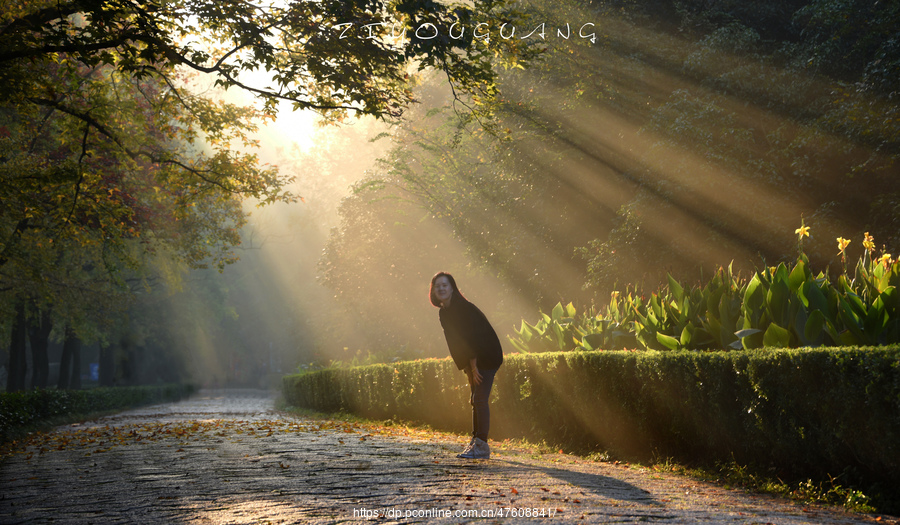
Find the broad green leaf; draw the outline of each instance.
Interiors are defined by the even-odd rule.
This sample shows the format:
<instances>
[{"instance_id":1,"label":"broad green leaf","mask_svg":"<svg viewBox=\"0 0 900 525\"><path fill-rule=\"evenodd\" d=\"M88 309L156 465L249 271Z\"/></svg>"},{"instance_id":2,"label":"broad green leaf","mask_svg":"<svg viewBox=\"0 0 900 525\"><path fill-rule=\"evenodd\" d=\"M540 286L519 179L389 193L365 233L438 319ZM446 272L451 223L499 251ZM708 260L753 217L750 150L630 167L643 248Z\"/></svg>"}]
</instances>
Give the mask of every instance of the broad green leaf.
<instances>
[{"instance_id":1,"label":"broad green leaf","mask_svg":"<svg viewBox=\"0 0 900 525\"><path fill-rule=\"evenodd\" d=\"M705 328L698 327L693 330L691 337L691 348L695 349L706 348L716 343L713 337Z\"/></svg>"},{"instance_id":2,"label":"broad green leaf","mask_svg":"<svg viewBox=\"0 0 900 525\"><path fill-rule=\"evenodd\" d=\"M867 308L861 297L856 294L851 292L844 295L845 303L853 312L856 318L862 319L866 317L867 313Z\"/></svg>"},{"instance_id":3,"label":"broad green leaf","mask_svg":"<svg viewBox=\"0 0 900 525\"><path fill-rule=\"evenodd\" d=\"M743 331L739 331L747 334L739 339L744 349L752 349L759 348L763 346L763 331L756 329L749 329L753 331L748 333Z\"/></svg>"},{"instance_id":4,"label":"broad green leaf","mask_svg":"<svg viewBox=\"0 0 900 525\"><path fill-rule=\"evenodd\" d=\"M811 277L811 274L806 263L803 259L799 259L793 270L791 272L788 278L788 283L791 291L797 292L804 283L809 281Z\"/></svg>"},{"instance_id":5,"label":"broad green leaf","mask_svg":"<svg viewBox=\"0 0 900 525\"><path fill-rule=\"evenodd\" d=\"M863 328L863 317L859 316L847 300L841 299L840 304L840 317L846 328L853 336L854 344L866 342L867 338L864 333ZM841 336L842 341L847 340L842 331Z\"/></svg>"},{"instance_id":6,"label":"broad green leaf","mask_svg":"<svg viewBox=\"0 0 900 525\"><path fill-rule=\"evenodd\" d=\"M666 348L670 350L678 350L681 346L679 340L671 336L663 334L658 332L656 335L656 340Z\"/></svg>"},{"instance_id":7,"label":"broad green leaf","mask_svg":"<svg viewBox=\"0 0 900 525\"><path fill-rule=\"evenodd\" d=\"M590 334L582 338L582 344L586 349L591 350L597 350L602 349L606 342L604 336L601 334Z\"/></svg>"},{"instance_id":8,"label":"broad green leaf","mask_svg":"<svg viewBox=\"0 0 900 525\"><path fill-rule=\"evenodd\" d=\"M682 286L669 274L667 274L669 290L673 293L674 298L677 303L681 303L684 297L684 291Z\"/></svg>"},{"instance_id":9,"label":"broad green leaf","mask_svg":"<svg viewBox=\"0 0 900 525\"><path fill-rule=\"evenodd\" d=\"M686 348L691 346L692 342L693 335L695 330L693 325L689 321L685 326L681 333L680 342L681 346Z\"/></svg>"},{"instance_id":10,"label":"broad green leaf","mask_svg":"<svg viewBox=\"0 0 900 525\"><path fill-rule=\"evenodd\" d=\"M814 310L809 313L804 330L804 337L812 344L821 344L821 339L825 334L825 315L819 310Z\"/></svg>"},{"instance_id":11,"label":"broad green leaf","mask_svg":"<svg viewBox=\"0 0 900 525\"><path fill-rule=\"evenodd\" d=\"M527 342L529 340L533 337L533 333L529 326L527 322L522 320L520 329L516 330L515 331L518 336L522 338Z\"/></svg>"},{"instance_id":12,"label":"broad green leaf","mask_svg":"<svg viewBox=\"0 0 900 525\"><path fill-rule=\"evenodd\" d=\"M765 347L790 348L790 332L786 329L773 322L769 324L763 337L763 346Z\"/></svg>"},{"instance_id":13,"label":"broad green leaf","mask_svg":"<svg viewBox=\"0 0 900 525\"><path fill-rule=\"evenodd\" d=\"M788 307L789 305L790 290L785 280L776 280L772 285L769 290L766 298L768 310L771 314L773 322L776 322L785 325L789 324L787 317L789 313Z\"/></svg>"},{"instance_id":14,"label":"broad green leaf","mask_svg":"<svg viewBox=\"0 0 900 525\"><path fill-rule=\"evenodd\" d=\"M743 307L745 312L752 318L758 320L760 314L763 306L766 300L766 290L758 273L752 277L745 290L743 298Z\"/></svg>"},{"instance_id":15,"label":"broad green leaf","mask_svg":"<svg viewBox=\"0 0 900 525\"><path fill-rule=\"evenodd\" d=\"M893 286L888 286L880 296L889 314L892 317L896 316L899 312L900 308L900 292L898 292L897 288Z\"/></svg>"},{"instance_id":16,"label":"broad green leaf","mask_svg":"<svg viewBox=\"0 0 900 525\"><path fill-rule=\"evenodd\" d=\"M776 282L782 282L787 286L789 282L789 275L790 273L787 267L784 263L779 263L775 271L772 276L772 285Z\"/></svg>"},{"instance_id":17,"label":"broad green leaf","mask_svg":"<svg viewBox=\"0 0 900 525\"><path fill-rule=\"evenodd\" d=\"M734 333L735 336L742 339L753 335L758 333L762 333L762 330L756 329L744 329Z\"/></svg>"},{"instance_id":18,"label":"broad green leaf","mask_svg":"<svg viewBox=\"0 0 900 525\"><path fill-rule=\"evenodd\" d=\"M882 296L879 296L869 308L867 314L864 324L865 331L868 337L872 338L872 343L879 337L887 325L889 318Z\"/></svg>"},{"instance_id":19,"label":"broad green leaf","mask_svg":"<svg viewBox=\"0 0 900 525\"><path fill-rule=\"evenodd\" d=\"M551 312L551 319L557 321L561 319L565 316L564 306L559 301L553 308Z\"/></svg>"},{"instance_id":20,"label":"broad green leaf","mask_svg":"<svg viewBox=\"0 0 900 525\"><path fill-rule=\"evenodd\" d=\"M798 294L805 307L809 310L819 310L823 312L828 312L828 304L826 296L822 292L818 284L814 281L806 281L801 286Z\"/></svg>"}]
</instances>

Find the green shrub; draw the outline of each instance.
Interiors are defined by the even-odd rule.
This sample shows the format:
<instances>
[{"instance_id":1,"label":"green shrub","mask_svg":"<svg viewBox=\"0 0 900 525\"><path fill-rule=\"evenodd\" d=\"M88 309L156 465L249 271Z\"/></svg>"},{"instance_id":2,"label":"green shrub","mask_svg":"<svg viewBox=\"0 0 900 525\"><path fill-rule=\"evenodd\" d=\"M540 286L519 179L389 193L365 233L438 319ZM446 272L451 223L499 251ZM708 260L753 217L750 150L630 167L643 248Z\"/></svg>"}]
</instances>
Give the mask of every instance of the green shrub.
<instances>
[{"instance_id":1,"label":"green shrub","mask_svg":"<svg viewBox=\"0 0 900 525\"><path fill-rule=\"evenodd\" d=\"M584 450L607 450L624 457L649 458L655 456L711 465L733 461L774 468L778 477L801 479L843 475L862 483L900 488L900 346L860 348L774 349L735 352L583 351L509 355L496 378L492 401L492 438L524 437ZM314 372L285 378L285 397L289 404L322 411L344 411L376 419L398 418L425 423L436 428L464 432L470 430L469 394L464 375L448 360L429 360Z\"/></svg>"},{"instance_id":2,"label":"green shrub","mask_svg":"<svg viewBox=\"0 0 900 525\"><path fill-rule=\"evenodd\" d=\"M71 419L83 416L149 404L173 401L190 395L195 389L190 385L163 385L156 386L100 388L83 390L60 390L50 389L5 393L0 393L0 443L5 442L18 432L52 421Z\"/></svg>"}]
</instances>

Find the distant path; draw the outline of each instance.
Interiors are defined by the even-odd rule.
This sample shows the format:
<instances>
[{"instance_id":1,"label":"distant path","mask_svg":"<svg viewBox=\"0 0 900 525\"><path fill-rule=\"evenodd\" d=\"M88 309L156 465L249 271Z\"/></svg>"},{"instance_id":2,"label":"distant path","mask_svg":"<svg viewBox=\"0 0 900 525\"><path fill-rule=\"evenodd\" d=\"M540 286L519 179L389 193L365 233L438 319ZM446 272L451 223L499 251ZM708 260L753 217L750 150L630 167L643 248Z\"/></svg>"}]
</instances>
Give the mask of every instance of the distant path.
<instances>
[{"instance_id":1,"label":"distant path","mask_svg":"<svg viewBox=\"0 0 900 525\"><path fill-rule=\"evenodd\" d=\"M0 459L0 523L133 524L196 523L320 523L460 522L610 523L653 522L664 523L876 523L874 517L850 514L833 509L804 506L765 496L749 495L680 477L609 463L586 462L571 456L551 454L536 459L519 450L496 450L492 460L456 460L462 439L448 434L376 427L355 427L346 423L308 420L277 413L265 393L250 391L206 391L187 401L139 409L84 424L61 427ZM401 517L366 518L386 509L398 512ZM503 514L504 519L467 518L479 514ZM879 523L894 522L885 516Z\"/></svg>"}]
</instances>

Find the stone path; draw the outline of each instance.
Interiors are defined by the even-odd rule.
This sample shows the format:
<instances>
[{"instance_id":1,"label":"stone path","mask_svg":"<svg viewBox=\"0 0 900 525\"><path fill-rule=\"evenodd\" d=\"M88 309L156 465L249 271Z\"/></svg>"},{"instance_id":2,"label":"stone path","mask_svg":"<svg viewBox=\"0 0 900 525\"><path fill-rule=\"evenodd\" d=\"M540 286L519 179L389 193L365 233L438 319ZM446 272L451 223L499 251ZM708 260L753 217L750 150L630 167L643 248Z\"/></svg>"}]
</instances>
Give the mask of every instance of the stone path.
<instances>
[{"instance_id":1,"label":"stone path","mask_svg":"<svg viewBox=\"0 0 900 525\"><path fill-rule=\"evenodd\" d=\"M830 508L805 506L766 496L751 495L668 474L558 454L538 456L523 450L497 447L491 460L462 460L455 458L463 439L451 435L396 427L367 427L341 422L306 419L275 412L270 398L259 392L211 391L179 403L148 407L30 437L0 458L0 523L128 524L361 523L620 523L898 523L896 518L851 514Z\"/></svg>"}]
</instances>

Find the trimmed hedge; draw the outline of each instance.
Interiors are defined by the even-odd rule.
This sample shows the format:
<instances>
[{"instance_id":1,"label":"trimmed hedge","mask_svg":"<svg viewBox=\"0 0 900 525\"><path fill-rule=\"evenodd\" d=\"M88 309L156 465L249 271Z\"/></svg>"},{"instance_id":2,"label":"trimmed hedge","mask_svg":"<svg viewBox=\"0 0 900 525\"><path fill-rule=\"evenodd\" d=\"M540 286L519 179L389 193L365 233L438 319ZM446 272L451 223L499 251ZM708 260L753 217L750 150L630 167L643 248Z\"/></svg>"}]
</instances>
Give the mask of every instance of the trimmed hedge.
<instances>
[{"instance_id":1,"label":"trimmed hedge","mask_svg":"<svg viewBox=\"0 0 900 525\"><path fill-rule=\"evenodd\" d=\"M0 393L0 443L9 440L19 431L61 418L75 418L86 415L130 408L143 405L173 401L186 397L196 391L192 385L162 385L155 386L98 388L83 390L61 390L49 389L4 393Z\"/></svg>"},{"instance_id":2,"label":"trimmed hedge","mask_svg":"<svg viewBox=\"0 0 900 525\"><path fill-rule=\"evenodd\" d=\"M607 450L624 457L649 458L653 455L709 465L724 461L775 467L778 476L825 478L843 473L854 480L887 488L900 486L900 346L889 347L771 350L728 352L568 352L509 355L496 378L492 399L492 438L523 437L584 450ZM328 370L284 377L284 395L289 404L327 412L344 411L375 419L398 418L420 422L442 429L463 432L470 430L471 418L465 376L448 360L429 360Z\"/></svg>"}]
</instances>

